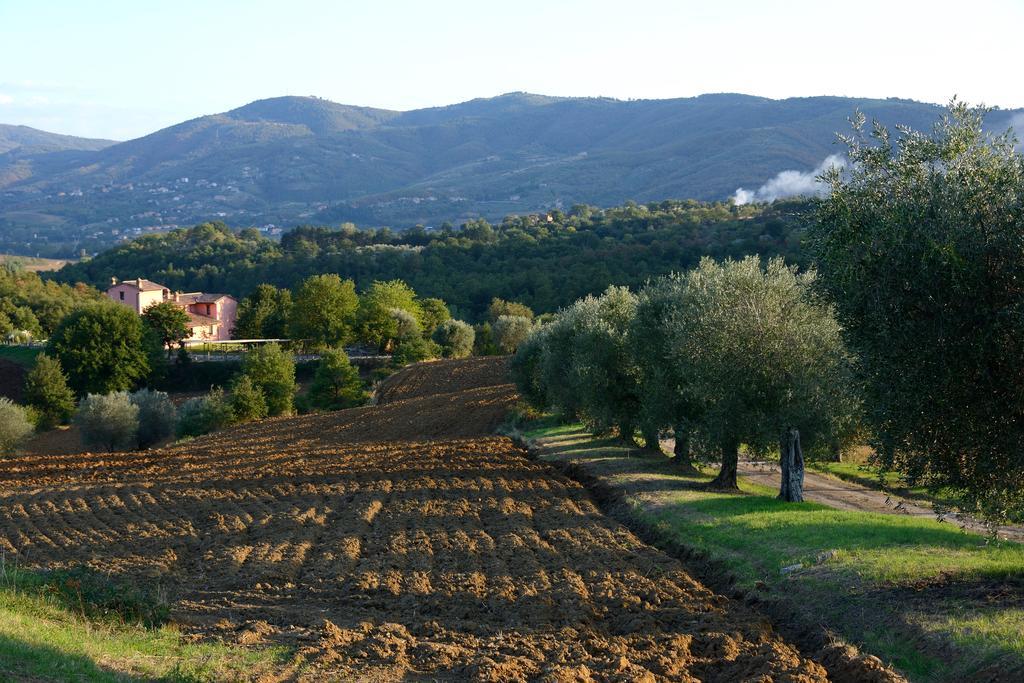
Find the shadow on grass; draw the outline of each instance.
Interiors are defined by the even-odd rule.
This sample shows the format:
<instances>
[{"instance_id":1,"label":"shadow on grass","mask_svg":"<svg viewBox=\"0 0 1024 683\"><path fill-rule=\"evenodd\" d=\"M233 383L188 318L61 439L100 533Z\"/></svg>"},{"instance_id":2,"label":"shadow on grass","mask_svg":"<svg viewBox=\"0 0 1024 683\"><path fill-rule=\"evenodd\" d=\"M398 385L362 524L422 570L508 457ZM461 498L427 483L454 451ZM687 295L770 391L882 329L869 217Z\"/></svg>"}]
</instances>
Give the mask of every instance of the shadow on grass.
<instances>
[{"instance_id":1,"label":"shadow on grass","mask_svg":"<svg viewBox=\"0 0 1024 683\"><path fill-rule=\"evenodd\" d=\"M30 643L5 635L0 635L0 680L35 680L76 682L81 681L152 681L150 677L134 676L103 667L87 656L72 654L46 645Z\"/></svg>"}]
</instances>

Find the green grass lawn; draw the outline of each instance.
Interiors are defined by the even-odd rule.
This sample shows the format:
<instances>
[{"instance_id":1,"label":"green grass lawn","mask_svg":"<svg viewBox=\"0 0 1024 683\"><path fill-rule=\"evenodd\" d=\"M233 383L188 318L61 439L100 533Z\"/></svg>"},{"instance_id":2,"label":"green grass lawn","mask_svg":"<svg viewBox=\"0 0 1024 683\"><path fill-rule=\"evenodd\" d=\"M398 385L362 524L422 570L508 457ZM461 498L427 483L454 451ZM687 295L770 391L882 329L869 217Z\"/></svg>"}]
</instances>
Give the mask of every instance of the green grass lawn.
<instances>
[{"instance_id":1,"label":"green grass lawn","mask_svg":"<svg viewBox=\"0 0 1024 683\"><path fill-rule=\"evenodd\" d=\"M636 518L659 532L663 537L701 551L731 572L742 589L806 606L808 620L821 619L849 641L895 665L915 681L957 681L983 670L1024 677L1024 546L1006 542L991 543L981 536L964 533L955 525L906 516L843 511L812 503L790 504L776 500L776 491L741 481L741 493L711 492L700 487L712 475L681 476L673 471L668 458L627 448L615 441L593 437L577 425L553 426L549 422L524 433L538 444L541 459L574 463L623 492ZM1018 594L1019 602L991 600L1005 590ZM802 568L784 575L779 570L799 564Z\"/></svg>"},{"instance_id":2,"label":"green grass lawn","mask_svg":"<svg viewBox=\"0 0 1024 683\"><path fill-rule=\"evenodd\" d=\"M170 625L148 627L140 623L129 623L110 613L102 616L74 605L50 583L39 579L39 575L6 568L0 569L0 680L91 681L190 681L253 680L282 667L290 654L282 649L246 649L213 642L190 643Z\"/></svg>"},{"instance_id":3,"label":"green grass lawn","mask_svg":"<svg viewBox=\"0 0 1024 683\"><path fill-rule=\"evenodd\" d=\"M0 358L12 361L27 368L31 368L34 365L36 357L43 352L43 348L38 346L33 347L0 345Z\"/></svg>"}]
</instances>

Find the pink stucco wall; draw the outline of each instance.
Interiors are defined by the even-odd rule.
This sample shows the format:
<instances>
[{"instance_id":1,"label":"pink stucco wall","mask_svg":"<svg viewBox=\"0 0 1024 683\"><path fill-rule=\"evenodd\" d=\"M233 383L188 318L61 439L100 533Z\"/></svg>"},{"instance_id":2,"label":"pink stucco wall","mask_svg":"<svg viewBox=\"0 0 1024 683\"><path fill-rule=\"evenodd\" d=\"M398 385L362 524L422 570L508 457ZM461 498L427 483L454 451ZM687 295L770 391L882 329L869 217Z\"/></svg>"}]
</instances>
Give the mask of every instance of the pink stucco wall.
<instances>
[{"instance_id":1,"label":"pink stucco wall","mask_svg":"<svg viewBox=\"0 0 1024 683\"><path fill-rule=\"evenodd\" d=\"M153 291L139 291L135 286L122 283L108 288L107 294L112 300L132 308L135 312L140 314L151 305L158 303L164 300L163 292L159 290Z\"/></svg>"},{"instance_id":2,"label":"pink stucco wall","mask_svg":"<svg viewBox=\"0 0 1024 683\"><path fill-rule=\"evenodd\" d=\"M237 317L237 310L238 302L232 297L226 297L220 300L219 305L218 318L221 322L218 339L227 340L231 339Z\"/></svg>"},{"instance_id":3,"label":"pink stucco wall","mask_svg":"<svg viewBox=\"0 0 1024 683\"><path fill-rule=\"evenodd\" d=\"M215 302L186 304L187 298L181 299L179 305L193 313L214 318L219 321L221 325L196 327L189 341L212 340L230 340L236 323L238 302L232 297L224 296ZM133 284L119 283L108 288L106 292L108 297L118 303L127 306L140 315L147 307L166 300L179 302L179 294L171 294L163 290L141 291Z\"/></svg>"}]
</instances>

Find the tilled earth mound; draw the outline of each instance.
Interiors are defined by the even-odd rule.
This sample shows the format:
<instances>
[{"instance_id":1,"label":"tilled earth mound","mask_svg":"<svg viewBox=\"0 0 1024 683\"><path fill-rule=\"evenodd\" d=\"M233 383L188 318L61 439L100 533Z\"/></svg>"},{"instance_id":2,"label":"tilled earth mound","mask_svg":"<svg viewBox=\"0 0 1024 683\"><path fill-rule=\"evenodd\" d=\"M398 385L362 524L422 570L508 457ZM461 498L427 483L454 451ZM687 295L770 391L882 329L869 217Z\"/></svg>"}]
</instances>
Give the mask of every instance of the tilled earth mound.
<instances>
[{"instance_id":1,"label":"tilled earth mound","mask_svg":"<svg viewBox=\"0 0 1024 683\"><path fill-rule=\"evenodd\" d=\"M135 580L159 581L178 600L174 616L184 630L246 644L283 643L295 645L305 664L295 674L311 680L354 677L373 680L758 680L825 681L825 671L778 638L760 617L699 585L674 561L599 512L580 485L531 460L507 439L471 434L489 425L514 397L509 386L475 385L464 377L468 390L432 396L421 390L395 395L386 405L319 416L266 421L154 453L14 459L0 468L0 543L8 558L39 567L80 563ZM447 363L432 363L409 371L444 373ZM464 437L430 438L460 429Z\"/></svg>"}]
</instances>

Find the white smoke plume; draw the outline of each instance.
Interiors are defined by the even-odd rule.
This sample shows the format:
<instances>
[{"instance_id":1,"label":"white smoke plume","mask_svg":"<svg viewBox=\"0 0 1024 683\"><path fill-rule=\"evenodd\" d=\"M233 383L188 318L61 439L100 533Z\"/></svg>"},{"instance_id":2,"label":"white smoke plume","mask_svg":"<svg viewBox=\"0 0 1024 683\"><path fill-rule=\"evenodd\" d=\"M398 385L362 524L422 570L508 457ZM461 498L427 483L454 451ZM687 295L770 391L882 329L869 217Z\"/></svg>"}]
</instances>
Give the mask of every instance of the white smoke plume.
<instances>
[{"instance_id":1,"label":"white smoke plume","mask_svg":"<svg viewBox=\"0 0 1024 683\"><path fill-rule=\"evenodd\" d=\"M793 170L786 170L779 173L756 190L737 189L733 196L734 203L740 205L756 202L768 202L782 198L795 196L818 195L822 194L826 188L817 178L832 167L845 168L848 161L840 155L835 154L829 156L813 170L809 172Z\"/></svg>"},{"instance_id":2,"label":"white smoke plume","mask_svg":"<svg viewBox=\"0 0 1024 683\"><path fill-rule=\"evenodd\" d=\"M1024 152L1024 113L1018 113L1011 117L1009 124L1017 138L1015 149L1020 152Z\"/></svg>"}]
</instances>

